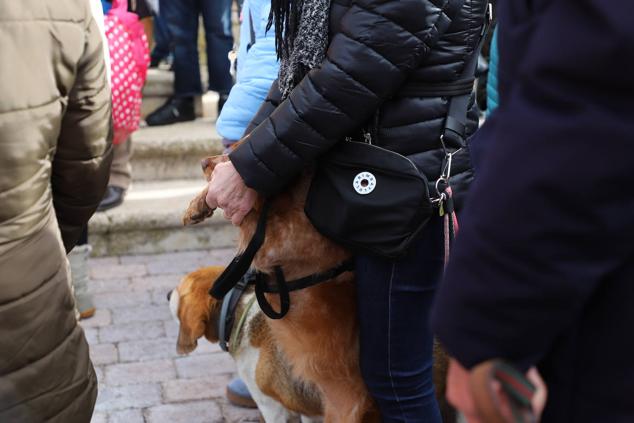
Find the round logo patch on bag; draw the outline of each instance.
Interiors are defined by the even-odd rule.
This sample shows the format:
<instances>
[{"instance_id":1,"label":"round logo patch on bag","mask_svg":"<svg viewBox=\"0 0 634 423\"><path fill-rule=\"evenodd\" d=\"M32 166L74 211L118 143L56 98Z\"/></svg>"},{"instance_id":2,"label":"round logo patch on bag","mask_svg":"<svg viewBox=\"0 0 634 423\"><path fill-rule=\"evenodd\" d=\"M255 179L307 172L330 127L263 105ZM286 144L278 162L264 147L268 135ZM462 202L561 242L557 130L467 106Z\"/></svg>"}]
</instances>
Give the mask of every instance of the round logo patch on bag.
<instances>
[{"instance_id":1,"label":"round logo patch on bag","mask_svg":"<svg viewBox=\"0 0 634 423\"><path fill-rule=\"evenodd\" d=\"M376 185L376 178L372 173L368 172L361 172L354 177L353 186L356 192L362 195L365 195L370 193L375 189Z\"/></svg>"}]
</instances>

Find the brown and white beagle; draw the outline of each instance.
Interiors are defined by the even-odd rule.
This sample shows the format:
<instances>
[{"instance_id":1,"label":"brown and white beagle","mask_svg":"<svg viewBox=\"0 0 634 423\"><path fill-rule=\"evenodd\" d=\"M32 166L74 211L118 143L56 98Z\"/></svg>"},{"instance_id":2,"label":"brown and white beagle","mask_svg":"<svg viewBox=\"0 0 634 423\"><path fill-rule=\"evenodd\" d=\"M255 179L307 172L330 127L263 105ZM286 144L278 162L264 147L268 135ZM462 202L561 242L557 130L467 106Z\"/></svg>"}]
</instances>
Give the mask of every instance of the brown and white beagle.
<instances>
[{"instance_id":1,"label":"brown and white beagle","mask_svg":"<svg viewBox=\"0 0 634 423\"><path fill-rule=\"evenodd\" d=\"M271 340L268 345L284 358L283 363L292 369L292 379L302 381L309 386L315 386L321 396L324 421L329 422L354 423L380 421L379 413L364 384L359 367L358 332L356 309L355 280L352 272L345 272L327 281L290 293L290 309L283 319L263 319ZM270 200L266 222L266 237L252 263L253 268L272 279L276 268L281 268L287 281L293 281L331 269L350 259L351 253L319 233L312 225L304 213L304 205L311 178L310 171L306 170L296 183ZM448 422L453 421L453 412L444 399L444 382L446 374L447 358L439 347L435 350L434 379L442 411ZM245 218L239 228L238 251L243 252L254 235L265 200L259 197L253 209ZM214 214L205 201L206 189L190 202L183 219L184 225L197 223ZM216 164L229 160L227 156L213 156L202 161L203 169L208 181ZM267 300L276 310L280 310L280 297L273 294L264 294Z\"/></svg>"},{"instance_id":2,"label":"brown and white beagle","mask_svg":"<svg viewBox=\"0 0 634 423\"><path fill-rule=\"evenodd\" d=\"M229 351L236 363L238 374L246 384L265 421L271 423L286 422L300 416L303 423L322 421L318 418L322 413L321 399L316 388L292 376L289 363L275 343L264 317L254 299L254 294L251 290L241 297L235 310L233 330ZM188 354L196 348L199 339L204 337L210 342L215 343L219 341L219 323L221 302L210 296L208 292L212 285L224 268L216 265L199 269L186 275L175 289L168 294L169 305L173 315L179 323L179 329L176 347L178 354ZM237 324L241 319L243 324Z\"/></svg>"}]
</instances>

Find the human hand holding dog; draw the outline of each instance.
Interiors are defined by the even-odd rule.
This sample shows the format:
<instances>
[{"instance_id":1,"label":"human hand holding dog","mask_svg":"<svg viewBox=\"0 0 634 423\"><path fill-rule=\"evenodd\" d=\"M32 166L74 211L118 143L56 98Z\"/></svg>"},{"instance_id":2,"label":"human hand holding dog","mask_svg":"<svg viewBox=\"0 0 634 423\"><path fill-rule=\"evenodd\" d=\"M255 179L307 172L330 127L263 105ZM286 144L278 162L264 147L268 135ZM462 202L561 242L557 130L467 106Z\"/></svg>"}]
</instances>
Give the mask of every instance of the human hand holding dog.
<instances>
[{"instance_id":1,"label":"human hand holding dog","mask_svg":"<svg viewBox=\"0 0 634 423\"><path fill-rule=\"evenodd\" d=\"M451 357L447 377L447 389L446 396L449 402L463 414L468 423L491 423L492 415L485 418L481 415L483 405L478 403L473 389L491 389L494 401L497 405L500 418L496 418L494 422L515 422L507 397L498 381L490 381L493 385L488 388L474 385L473 371L467 370L456 360ZM537 370L533 367L526 374L527 379L535 386L536 390L531 402L533 412L539 422L547 397L547 388Z\"/></svg>"},{"instance_id":2,"label":"human hand holding dog","mask_svg":"<svg viewBox=\"0 0 634 423\"><path fill-rule=\"evenodd\" d=\"M212 209L219 208L223 209L224 215L226 219L231 221L233 225L239 226L245 217L253 207L257 198L257 192L245 185L242 178L230 161L216 164L210 179L206 198L207 205Z\"/></svg>"}]
</instances>

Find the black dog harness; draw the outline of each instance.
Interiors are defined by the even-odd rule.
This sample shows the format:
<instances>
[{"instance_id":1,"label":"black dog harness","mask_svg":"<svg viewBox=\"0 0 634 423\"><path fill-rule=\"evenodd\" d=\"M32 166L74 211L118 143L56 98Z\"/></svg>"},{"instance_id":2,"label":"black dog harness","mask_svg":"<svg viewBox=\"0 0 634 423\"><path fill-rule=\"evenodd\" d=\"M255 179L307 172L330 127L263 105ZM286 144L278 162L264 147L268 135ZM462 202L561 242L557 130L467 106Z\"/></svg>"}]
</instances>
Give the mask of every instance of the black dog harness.
<instances>
[{"instance_id":1,"label":"black dog harness","mask_svg":"<svg viewBox=\"0 0 634 423\"><path fill-rule=\"evenodd\" d=\"M244 252L234 258L226 269L218 278L209 292L214 298L223 300L219 322L219 332L221 348L225 349L227 340L231 331L234 313L240 298L249 285L254 285L257 300L261 309L265 315L272 319L281 319L287 314L290 308L290 292L307 288L336 277L345 272L353 270L353 260L349 259L324 272L316 273L296 280L286 281L282 267L277 265L274 269L275 276L272 280L268 274L249 269L257 251L261 248L265 238L265 231L267 218L270 207L270 200L267 200L264 204L259 217L255 233ZM266 298L265 293L279 294L280 300L280 310L276 312Z\"/></svg>"}]
</instances>

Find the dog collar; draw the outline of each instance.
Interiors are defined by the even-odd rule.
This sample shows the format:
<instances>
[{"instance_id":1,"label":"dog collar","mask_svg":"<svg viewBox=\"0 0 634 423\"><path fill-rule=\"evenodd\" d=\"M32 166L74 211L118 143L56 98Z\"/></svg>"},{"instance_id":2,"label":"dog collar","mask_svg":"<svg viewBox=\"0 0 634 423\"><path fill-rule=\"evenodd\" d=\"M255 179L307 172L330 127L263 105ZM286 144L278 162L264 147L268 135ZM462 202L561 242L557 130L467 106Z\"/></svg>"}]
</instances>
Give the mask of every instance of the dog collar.
<instances>
[{"instance_id":1,"label":"dog collar","mask_svg":"<svg viewBox=\"0 0 634 423\"><path fill-rule=\"evenodd\" d=\"M222 350L226 352L229 352L230 343L229 343L233 327L236 308L242 296L249 285L247 276L245 276L239 280L237 284L224 296L221 308L220 318L218 320L218 326L219 344Z\"/></svg>"}]
</instances>

